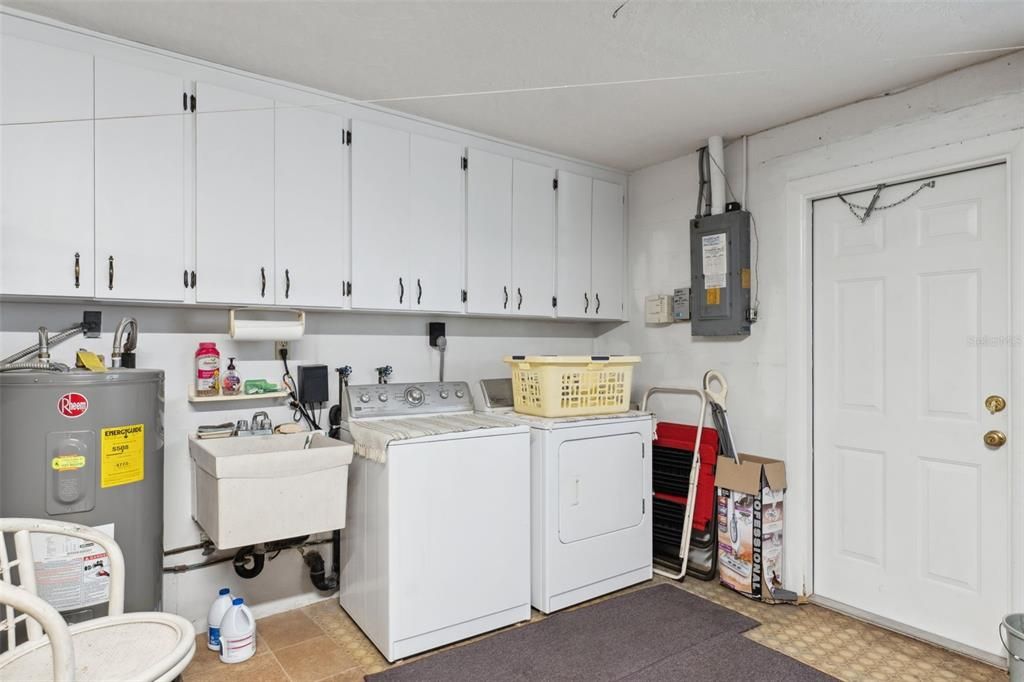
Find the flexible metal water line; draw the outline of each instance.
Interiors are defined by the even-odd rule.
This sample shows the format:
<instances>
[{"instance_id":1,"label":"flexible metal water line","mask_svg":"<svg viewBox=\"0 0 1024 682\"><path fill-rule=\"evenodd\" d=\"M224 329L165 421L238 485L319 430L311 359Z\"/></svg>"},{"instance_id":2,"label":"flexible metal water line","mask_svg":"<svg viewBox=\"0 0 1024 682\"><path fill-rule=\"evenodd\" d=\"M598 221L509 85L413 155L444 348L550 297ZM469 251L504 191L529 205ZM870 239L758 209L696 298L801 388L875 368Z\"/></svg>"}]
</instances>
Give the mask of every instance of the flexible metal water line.
<instances>
[{"instance_id":1,"label":"flexible metal water line","mask_svg":"<svg viewBox=\"0 0 1024 682\"><path fill-rule=\"evenodd\" d=\"M35 344L13 354L0 361L0 366L6 366L11 365L31 355L38 355L43 351L48 357L49 349L86 330L84 324L78 324L51 335L48 333L45 327L39 327L39 341Z\"/></svg>"},{"instance_id":2,"label":"flexible metal water line","mask_svg":"<svg viewBox=\"0 0 1024 682\"><path fill-rule=\"evenodd\" d=\"M57 363L38 361L30 361L28 362L19 362L0 365L0 372L23 370L32 370L30 369L58 372L68 371L68 366L61 363Z\"/></svg>"}]
</instances>

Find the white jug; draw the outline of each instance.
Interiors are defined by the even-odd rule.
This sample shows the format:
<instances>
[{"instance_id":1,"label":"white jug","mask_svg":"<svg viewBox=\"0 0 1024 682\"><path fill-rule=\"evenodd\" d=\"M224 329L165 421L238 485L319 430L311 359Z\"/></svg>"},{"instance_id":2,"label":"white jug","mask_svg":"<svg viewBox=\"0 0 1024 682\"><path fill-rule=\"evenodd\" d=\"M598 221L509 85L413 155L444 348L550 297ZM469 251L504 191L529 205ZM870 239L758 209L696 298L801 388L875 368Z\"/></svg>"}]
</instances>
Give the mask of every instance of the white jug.
<instances>
[{"instance_id":1,"label":"white jug","mask_svg":"<svg viewBox=\"0 0 1024 682\"><path fill-rule=\"evenodd\" d=\"M228 588L220 588L218 597L212 604L208 613L208 631L207 644L208 648L214 651L220 651L220 625L223 617L232 605L232 597Z\"/></svg>"},{"instance_id":2,"label":"white jug","mask_svg":"<svg viewBox=\"0 0 1024 682\"><path fill-rule=\"evenodd\" d=\"M225 663L238 663L249 659L255 654L256 646L255 620L250 610L245 606L243 598L234 598L230 609L225 614L220 625L220 639L221 647L220 660Z\"/></svg>"}]
</instances>

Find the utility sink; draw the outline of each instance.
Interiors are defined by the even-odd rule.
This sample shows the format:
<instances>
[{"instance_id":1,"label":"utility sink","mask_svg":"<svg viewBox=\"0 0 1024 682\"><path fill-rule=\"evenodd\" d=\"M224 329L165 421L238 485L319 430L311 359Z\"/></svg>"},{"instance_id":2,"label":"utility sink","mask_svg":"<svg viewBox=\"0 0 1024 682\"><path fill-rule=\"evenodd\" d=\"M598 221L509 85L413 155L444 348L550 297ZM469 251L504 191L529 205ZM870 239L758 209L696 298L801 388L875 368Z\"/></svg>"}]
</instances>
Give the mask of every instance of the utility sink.
<instances>
[{"instance_id":1,"label":"utility sink","mask_svg":"<svg viewBox=\"0 0 1024 682\"><path fill-rule=\"evenodd\" d=\"M348 471L353 453L351 445L328 437L319 431L301 433L199 440L194 435L189 438L193 489L192 515L218 548L226 549L344 528L346 517Z\"/></svg>"}]
</instances>

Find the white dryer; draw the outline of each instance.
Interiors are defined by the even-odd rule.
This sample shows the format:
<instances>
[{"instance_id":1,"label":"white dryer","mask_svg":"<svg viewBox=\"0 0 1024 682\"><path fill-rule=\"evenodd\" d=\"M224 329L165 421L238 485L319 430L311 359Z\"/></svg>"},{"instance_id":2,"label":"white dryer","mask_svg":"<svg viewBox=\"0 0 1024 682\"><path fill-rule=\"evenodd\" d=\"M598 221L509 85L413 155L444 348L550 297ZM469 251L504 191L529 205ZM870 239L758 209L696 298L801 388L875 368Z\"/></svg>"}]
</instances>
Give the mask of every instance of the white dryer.
<instances>
[{"instance_id":1,"label":"white dryer","mask_svg":"<svg viewBox=\"0 0 1024 682\"><path fill-rule=\"evenodd\" d=\"M633 412L598 416L561 418L540 418L516 413L501 404L511 388L498 379L481 382L488 410L531 428L531 602L536 609L550 613L652 578L651 448L653 423L650 413Z\"/></svg>"},{"instance_id":2,"label":"white dryer","mask_svg":"<svg viewBox=\"0 0 1024 682\"><path fill-rule=\"evenodd\" d=\"M502 418L475 413L468 385L461 382L348 386L348 420L342 424L341 439L354 443L355 456L350 466L347 526L343 533L339 600L341 605L390 662L405 657L530 618L530 429Z\"/></svg>"}]
</instances>

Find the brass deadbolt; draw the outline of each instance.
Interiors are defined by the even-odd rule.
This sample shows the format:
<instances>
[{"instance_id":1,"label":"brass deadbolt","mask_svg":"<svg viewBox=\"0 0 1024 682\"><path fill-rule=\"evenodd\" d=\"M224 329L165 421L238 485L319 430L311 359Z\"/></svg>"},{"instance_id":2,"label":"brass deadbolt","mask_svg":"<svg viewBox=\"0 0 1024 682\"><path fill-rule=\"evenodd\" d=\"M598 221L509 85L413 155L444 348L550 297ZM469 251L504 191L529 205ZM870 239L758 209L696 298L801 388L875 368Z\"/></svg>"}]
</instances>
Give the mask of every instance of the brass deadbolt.
<instances>
[{"instance_id":1,"label":"brass deadbolt","mask_svg":"<svg viewBox=\"0 0 1024 682\"><path fill-rule=\"evenodd\" d=\"M991 430L986 432L983 438L986 445L993 448L998 448L1004 446L1007 440L1005 433L997 430Z\"/></svg>"},{"instance_id":2,"label":"brass deadbolt","mask_svg":"<svg viewBox=\"0 0 1024 682\"><path fill-rule=\"evenodd\" d=\"M1003 411L1006 406L1006 400L1001 396L995 395L991 395L986 398L984 403L989 412L993 414Z\"/></svg>"}]
</instances>

